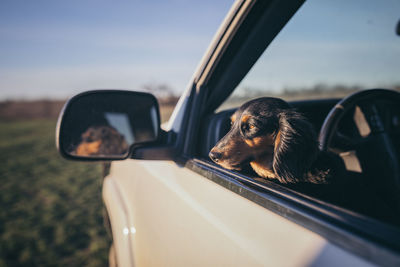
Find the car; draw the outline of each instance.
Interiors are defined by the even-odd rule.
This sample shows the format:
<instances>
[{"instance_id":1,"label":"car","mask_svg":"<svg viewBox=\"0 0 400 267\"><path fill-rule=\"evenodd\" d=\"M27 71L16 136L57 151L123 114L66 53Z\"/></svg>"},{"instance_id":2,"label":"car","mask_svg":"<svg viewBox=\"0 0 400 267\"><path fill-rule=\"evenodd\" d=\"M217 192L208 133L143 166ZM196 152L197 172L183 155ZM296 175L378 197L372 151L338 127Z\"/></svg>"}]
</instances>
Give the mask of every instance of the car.
<instances>
[{"instance_id":1,"label":"car","mask_svg":"<svg viewBox=\"0 0 400 267\"><path fill-rule=\"evenodd\" d=\"M399 61L400 37L396 35L400 6L397 1L320 1L282 0L256 1L238 0L233 5L175 108L168 122L161 125L157 99L149 93L118 90L100 90L88 91L75 96L68 101L60 115L57 127L57 148L66 159L86 161L113 161L103 184L103 198L112 231L113 243L110 249L110 266L314 266L400 266L400 260L400 124ZM281 96L309 120L319 134L320 149L334 154L343 167L341 188L334 190L329 185L309 184L286 184L268 179L260 179L253 173L225 169L208 159L208 152L230 129L230 117L241 103L258 96ZM114 148L104 150L103 146Z\"/></svg>"}]
</instances>

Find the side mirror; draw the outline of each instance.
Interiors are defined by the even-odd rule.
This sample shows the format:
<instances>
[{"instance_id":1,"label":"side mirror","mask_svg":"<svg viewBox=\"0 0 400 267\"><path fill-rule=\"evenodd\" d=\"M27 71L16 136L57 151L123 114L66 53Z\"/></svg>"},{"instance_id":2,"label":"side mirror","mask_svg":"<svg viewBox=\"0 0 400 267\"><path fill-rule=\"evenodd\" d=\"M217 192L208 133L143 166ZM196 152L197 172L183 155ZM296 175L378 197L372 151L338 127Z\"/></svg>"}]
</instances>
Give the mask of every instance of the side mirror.
<instances>
[{"instance_id":1,"label":"side mirror","mask_svg":"<svg viewBox=\"0 0 400 267\"><path fill-rule=\"evenodd\" d=\"M56 140L57 147L60 153L67 159L84 160L112 160L125 159L129 157L132 147L138 145L146 145L156 144L160 136L160 119L158 103L155 97L148 93L117 90L97 90L82 93L75 96L67 102L59 116L57 127Z\"/></svg>"}]
</instances>

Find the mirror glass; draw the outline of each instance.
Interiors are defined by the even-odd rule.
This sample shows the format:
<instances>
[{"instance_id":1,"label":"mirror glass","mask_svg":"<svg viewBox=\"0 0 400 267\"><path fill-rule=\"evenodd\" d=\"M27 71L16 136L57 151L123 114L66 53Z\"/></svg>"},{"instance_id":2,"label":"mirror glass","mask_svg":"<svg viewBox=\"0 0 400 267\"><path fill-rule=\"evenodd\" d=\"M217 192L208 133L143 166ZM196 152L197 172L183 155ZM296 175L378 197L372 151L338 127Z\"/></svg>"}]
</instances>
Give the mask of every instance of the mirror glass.
<instances>
[{"instance_id":1,"label":"mirror glass","mask_svg":"<svg viewBox=\"0 0 400 267\"><path fill-rule=\"evenodd\" d=\"M72 98L66 105L60 117L58 129L58 146L61 153L68 158L87 158L110 159L122 159L128 156L130 147L135 144L154 142L158 139L160 122L158 104L154 96L148 93L112 90L106 90L104 91L92 91L83 93Z\"/></svg>"}]
</instances>

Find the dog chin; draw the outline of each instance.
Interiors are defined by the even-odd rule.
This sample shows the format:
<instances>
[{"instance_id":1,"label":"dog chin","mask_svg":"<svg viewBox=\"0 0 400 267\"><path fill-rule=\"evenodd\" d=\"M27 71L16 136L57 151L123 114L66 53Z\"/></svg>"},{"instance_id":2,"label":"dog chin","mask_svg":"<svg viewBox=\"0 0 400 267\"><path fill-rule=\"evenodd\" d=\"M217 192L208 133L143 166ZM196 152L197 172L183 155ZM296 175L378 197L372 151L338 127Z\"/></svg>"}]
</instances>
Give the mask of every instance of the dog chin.
<instances>
[{"instance_id":1,"label":"dog chin","mask_svg":"<svg viewBox=\"0 0 400 267\"><path fill-rule=\"evenodd\" d=\"M219 165L226 169L240 171L242 170L241 165L242 164L231 164L223 162L218 162Z\"/></svg>"}]
</instances>

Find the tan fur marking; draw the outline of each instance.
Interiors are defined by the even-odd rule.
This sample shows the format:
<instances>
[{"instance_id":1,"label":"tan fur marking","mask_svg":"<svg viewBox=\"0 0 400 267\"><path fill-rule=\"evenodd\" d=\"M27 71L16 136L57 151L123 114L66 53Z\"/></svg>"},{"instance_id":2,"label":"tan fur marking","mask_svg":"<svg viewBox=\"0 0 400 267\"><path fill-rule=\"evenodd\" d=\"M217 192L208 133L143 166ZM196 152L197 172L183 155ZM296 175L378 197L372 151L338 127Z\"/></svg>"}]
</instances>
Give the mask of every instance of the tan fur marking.
<instances>
[{"instance_id":1,"label":"tan fur marking","mask_svg":"<svg viewBox=\"0 0 400 267\"><path fill-rule=\"evenodd\" d=\"M281 138L281 133L279 130L276 136L274 144L275 149L275 151L280 142Z\"/></svg>"},{"instance_id":2,"label":"tan fur marking","mask_svg":"<svg viewBox=\"0 0 400 267\"><path fill-rule=\"evenodd\" d=\"M236 113L235 113L231 116L230 120L231 118L231 123L233 124L236 120Z\"/></svg>"},{"instance_id":3,"label":"tan fur marking","mask_svg":"<svg viewBox=\"0 0 400 267\"><path fill-rule=\"evenodd\" d=\"M264 178L277 178L273 170L272 164L273 160L273 154L274 150L273 146L274 142L272 134L267 136L257 137L250 140L246 140L246 142L249 146L253 145L253 152L263 156L256 157L255 161L249 162L254 171L260 176Z\"/></svg>"},{"instance_id":4,"label":"tan fur marking","mask_svg":"<svg viewBox=\"0 0 400 267\"><path fill-rule=\"evenodd\" d=\"M98 153L101 144L101 140L98 140L100 141L96 141L87 143L82 143L77 147L76 152L78 155L83 156L87 156L92 155Z\"/></svg>"},{"instance_id":5,"label":"tan fur marking","mask_svg":"<svg viewBox=\"0 0 400 267\"><path fill-rule=\"evenodd\" d=\"M272 154L268 154L263 157L255 160L255 161L250 162L250 164L254 171L260 176L266 178L276 178L275 174L272 167L272 160L273 156Z\"/></svg>"},{"instance_id":6,"label":"tan fur marking","mask_svg":"<svg viewBox=\"0 0 400 267\"><path fill-rule=\"evenodd\" d=\"M254 139L245 139L245 142L248 146L253 148L255 145L254 141L252 140Z\"/></svg>"},{"instance_id":7,"label":"tan fur marking","mask_svg":"<svg viewBox=\"0 0 400 267\"><path fill-rule=\"evenodd\" d=\"M244 123L245 123L249 120L251 116L249 115L243 115L241 118L241 122Z\"/></svg>"}]
</instances>

